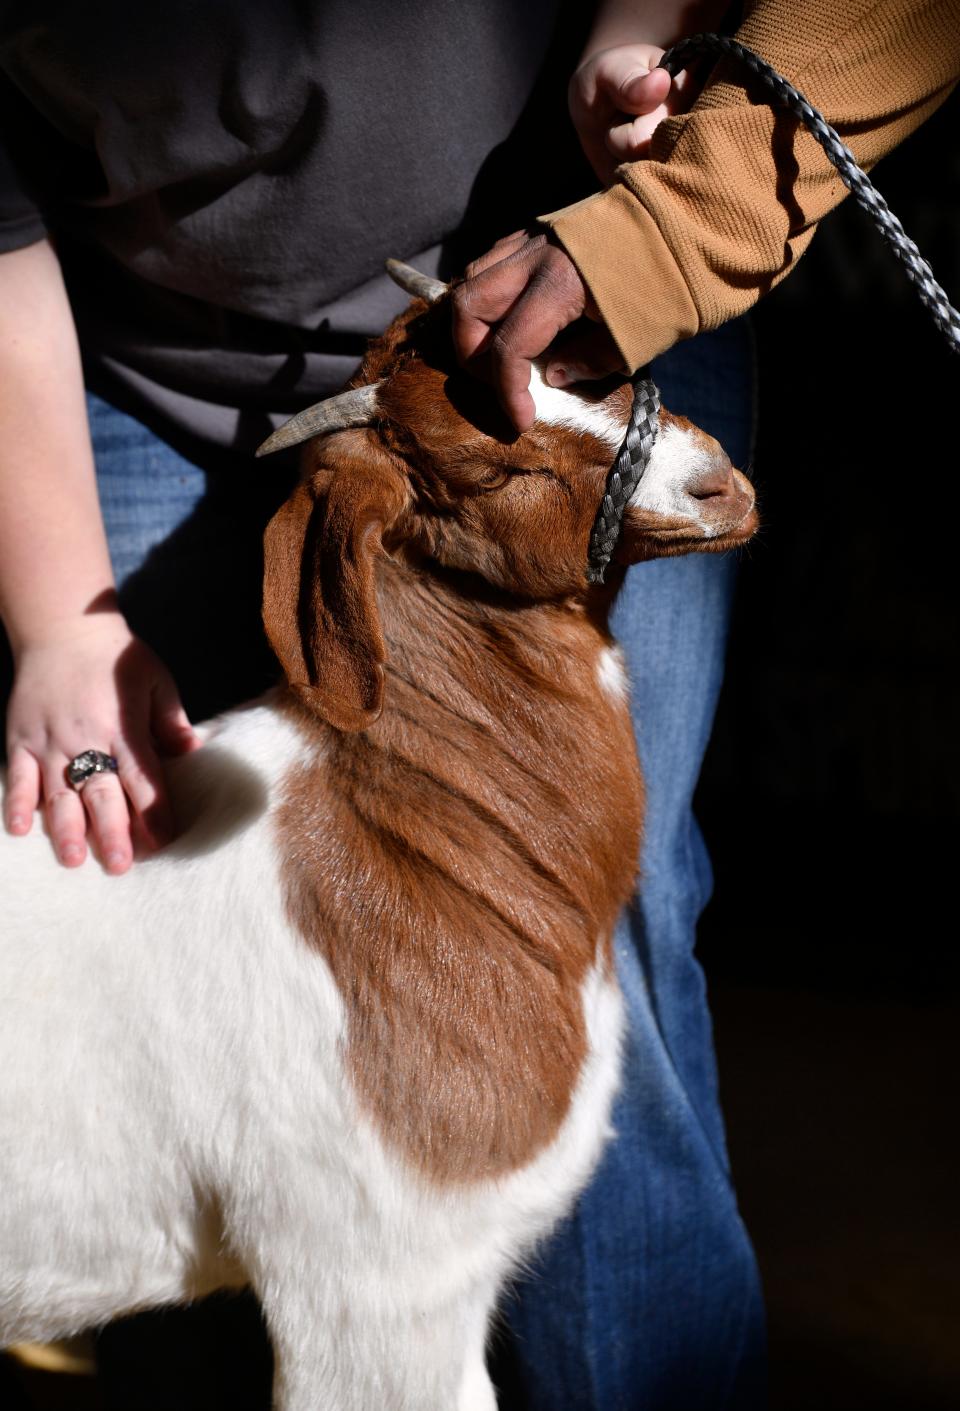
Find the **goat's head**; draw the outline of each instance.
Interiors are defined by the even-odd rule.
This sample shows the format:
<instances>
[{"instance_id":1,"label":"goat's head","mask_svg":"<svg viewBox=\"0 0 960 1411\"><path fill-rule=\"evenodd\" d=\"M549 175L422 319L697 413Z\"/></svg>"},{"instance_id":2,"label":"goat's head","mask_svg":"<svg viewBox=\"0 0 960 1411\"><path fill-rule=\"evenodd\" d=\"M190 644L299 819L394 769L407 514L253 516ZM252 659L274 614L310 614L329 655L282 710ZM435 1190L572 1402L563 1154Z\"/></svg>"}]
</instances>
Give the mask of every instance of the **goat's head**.
<instances>
[{"instance_id":1,"label":"goat's head","mask_svg":"<svg viewBox=\"0 0 960 1411\"><path fill-rule=\"evenodd\" d=\"M315 436L305 455L302 483L269 525L265 542L264 625L292 686L339 729L363 729L375 720L382 705L384 653L376 600L374 562L381 551L477 577L527 602L610 594L612 589L589 586L586 576L589 537L610 466L624 436L632 401L631 385L623 379L570 391L549 388L535 369L531 385L538 417L530 431L516 436L486 388L455 365L443 306L444 286L415 275L412 304L371 347L349 392L301 415L268 442L263 450ZM661 411L660 429L647 470L625 513L614 561L621 565L672 554L723 550L747 540L757 526L752 488L715 441L680 417Z\"/></svg>"}]
</instances>

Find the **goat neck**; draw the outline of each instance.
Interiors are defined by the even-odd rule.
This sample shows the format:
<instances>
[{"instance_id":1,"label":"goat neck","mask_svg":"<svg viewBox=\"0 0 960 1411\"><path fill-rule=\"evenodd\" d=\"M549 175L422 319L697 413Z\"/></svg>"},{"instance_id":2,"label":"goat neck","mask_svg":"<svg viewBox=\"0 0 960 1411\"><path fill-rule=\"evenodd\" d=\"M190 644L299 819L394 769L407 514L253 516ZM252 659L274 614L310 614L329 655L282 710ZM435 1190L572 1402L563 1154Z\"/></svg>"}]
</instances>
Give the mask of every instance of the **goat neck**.
<instances>
[{"instance_id":1,"label":"goat neck","mask_svg":"<svg viewBox=\"0 0 960 1411\"><path fill-rule=\"evenodd\" d=\"M290 778L280 816L291 914L306 937L326 955L349 1011L350 1070L362 1103L387 1139L430 1179L445 1182L495 1177L526 1164L557 1136L588 1050L582 994L591 972L611 968L610 939L616 915L632 891L639 843L641 790L621 671L604 625L577 603L522 603L501 594L467 592L464 579L384 555L378 560L377 592L386 651L386 690L380 719L360 733L335 730L296 704L302 726L318 743L315 763Z\"/></svg>"}]
</instances>

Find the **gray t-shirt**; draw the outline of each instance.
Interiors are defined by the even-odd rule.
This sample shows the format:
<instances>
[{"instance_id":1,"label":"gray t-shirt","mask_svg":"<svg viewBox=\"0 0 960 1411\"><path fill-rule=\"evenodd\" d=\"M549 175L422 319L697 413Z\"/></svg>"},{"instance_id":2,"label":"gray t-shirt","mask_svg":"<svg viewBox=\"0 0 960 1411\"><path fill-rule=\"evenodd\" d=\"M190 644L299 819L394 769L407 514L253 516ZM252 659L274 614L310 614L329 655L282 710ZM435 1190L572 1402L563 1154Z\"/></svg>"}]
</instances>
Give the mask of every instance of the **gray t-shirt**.
<instances>
[{"instance_id":1,"label":"gray t-shirt","mask_svg":"<svg viewBox=\"0 0 960 1411\"><path fill-rule=\"evenodd\" d=\"M91 387L170 429L247 451L283 416L343 385L365 345L406 302L381 272L387 256L406 258L429 273L453 274L497 237L592 187L565 113L565 89L589 22L589 7L564 9L561 0L380 0L90 0L83 4L0 0L0 252L52 234L65 271Z\"/></svg>"}]
</instances>

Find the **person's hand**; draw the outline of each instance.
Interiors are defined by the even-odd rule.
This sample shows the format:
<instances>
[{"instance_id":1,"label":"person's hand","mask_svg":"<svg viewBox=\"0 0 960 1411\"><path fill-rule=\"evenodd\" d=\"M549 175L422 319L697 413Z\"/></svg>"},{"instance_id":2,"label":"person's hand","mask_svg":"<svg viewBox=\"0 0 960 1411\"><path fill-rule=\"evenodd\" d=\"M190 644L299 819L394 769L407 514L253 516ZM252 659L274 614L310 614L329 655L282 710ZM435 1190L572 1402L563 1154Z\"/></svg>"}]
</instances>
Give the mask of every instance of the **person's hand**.
<instances>
[{"instance_id":1,"label":"person's hand","mask_svg":"<svg viewBox=\"0 0 960 1411\"><path fill-rule=\"evenodd\" d=\"M149 847L160 847L173 836L173 822L163 788L158 752L183 753L198 744L170 674L153 652L133 635L120 613L108 612L65 621L17 653L15 681L8 712L8 780L4 812L6 827L13 835L29 833L35 808L42 804L48 831L59 860L68 868L81 864L87 855L87 830L108 873L125 873L133 861L133 835ZM93 775L78 794L66 781L65 767L72 758L89 748L115 756L120 772Z\"/></svg>"},{"instance_id":2,"label":"person's hand","mask_svg":"<svg viewBox=\"0 0 960 1411\"><path fill-rule=\"evenodd\" d=\"M463 366L492 381L506 413L519 431L528 430L535 418L534 401L529 391L531 363L553 345L559 334L584 316L590 322L556 347L546 363L545 380L555 387L583 379L603 377L623 366L621 356L600 318L573 261L549 235L519 231L498 241L490 251L467 267L465 279L452 294L453 342L458 359Z\"/></svg>"},{"instance_id":3,"label":"person's hand","mask_svg":"<svg viewBox=\"0 0 960 1411\"><path fill-rule=\"evenodd\" d=\"M612 182L617 165L647 157L654 129L667 117L688 107L696 93L696 84L687 70L673 78L657 66L665 50L653 45L638 43L619 45L598 51L580 65L571 79L568 92L570 114L585 154L604 187Z\"/></svg>"},{"instance_id":4,"label":"person's hand","mask_svg":"<svg viewBox=\"0 0 960 1411\"><path fill-rule=\"evenodd\" d=\"M563 387L578 381L602 378L623 368L621 356L605 326L574 263L552 235L518 231L498 241L491 250L467 267L464 281L452 291L453 348L462 366L492 382L506 413L520 433L530 428L536 416L530 391L531 363L548 353L543 374L548 385ZM603 48L582 63L571 80L569 95L571 115L586 154L604 185L609 183L618 164L646 156L654 128L670 113L682 111L696 95L697 83L686 71L673 80L656 66L665 51L652 44L630 43Z\"/></svg>"}]
</instances>

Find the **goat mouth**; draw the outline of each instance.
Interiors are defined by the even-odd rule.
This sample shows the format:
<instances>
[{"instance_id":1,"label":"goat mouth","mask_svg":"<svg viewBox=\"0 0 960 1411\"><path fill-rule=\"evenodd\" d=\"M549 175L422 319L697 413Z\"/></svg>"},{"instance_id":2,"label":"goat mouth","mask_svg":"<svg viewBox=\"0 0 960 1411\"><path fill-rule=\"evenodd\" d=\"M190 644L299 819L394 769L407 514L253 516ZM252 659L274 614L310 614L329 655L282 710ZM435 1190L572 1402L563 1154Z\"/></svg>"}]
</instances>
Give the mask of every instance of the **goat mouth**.
<instances>
[{"instance_id":1,"label":"goat mouth","mask_svg":"<svg viewBox=\"0 0 960 1411\"><path fill-rule=\"evenodd\" d=\"M744 543L752 537L759 527L759 515L755 505L751 505L750 509L739 523L715 536L711 536L711 542L716 544L719 549L736 547Z\"/></svg>"},{"instance_id":2,"label":"goat mouth","mask_svg":"<svg viewBox=\"0 0 960 1411\"><path fill-rule=\"evenodd\" d=\"M639 537L634 540L633 550L623 555L622 561L633 561L639 548L641 558L654 558L658 556L672 556L695 552L721 552L739 547L751 538L759 526L759 516L755 503L751 503L739 519L732 523L722 523L714 528L702 520L683 517L657 525L649 523L634 528Z\"/></svg>"},{"instance_id":3,"label":"goat mouth","mask_svg":"<svg viewBox=\"0 0 960 1411\"><path fill-rule=\"evenodd\" d=\"M702 550L707 549L721 551L728 548L736 547L745 542L754 534L759 526L759 515L755 504L751 503L750 507L739 520L732 524L716 528L698 526L699 532L695 534L690 533L689 529L664 530L664 538L671 542L684 542L692 548Z\"/></svg>"},{"instance_id":4,"label":"goat mouth","mask_svg":"<svg viewBox=\"0 0 960 1411\"><path fill-rule=\"evenodd\" d=\"M751 499L744 509L738 515L722 518L717 525L711 526L708 521L698 521L701 538L739 538L747 536L754 531L758 523L758 514L755 502Z\"/></svg>"}]
</instances>

